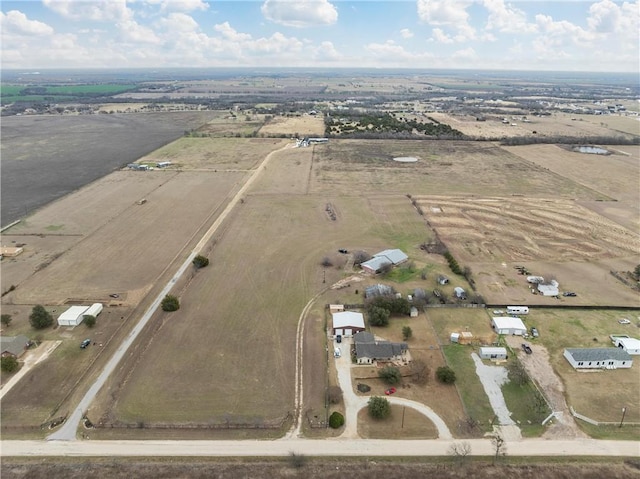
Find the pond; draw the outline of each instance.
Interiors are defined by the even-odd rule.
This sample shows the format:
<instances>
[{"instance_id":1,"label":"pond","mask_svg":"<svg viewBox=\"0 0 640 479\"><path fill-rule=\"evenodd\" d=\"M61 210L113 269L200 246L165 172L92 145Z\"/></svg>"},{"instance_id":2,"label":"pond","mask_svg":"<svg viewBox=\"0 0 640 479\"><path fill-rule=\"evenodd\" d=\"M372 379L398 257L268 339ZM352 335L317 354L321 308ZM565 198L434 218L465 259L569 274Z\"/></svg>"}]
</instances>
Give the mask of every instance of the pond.
<instances>
[{"instance_id":1,"label":"pond","mask_svg":"<svg viewBox=\"0 0 640 479\"><path fill-rule=\"evenodd\" d=\"M607 150L603 148L592 146L578 146L573 148L573 151L588 154L607 155L611 153Z\"/></svg>"}]
</instances>

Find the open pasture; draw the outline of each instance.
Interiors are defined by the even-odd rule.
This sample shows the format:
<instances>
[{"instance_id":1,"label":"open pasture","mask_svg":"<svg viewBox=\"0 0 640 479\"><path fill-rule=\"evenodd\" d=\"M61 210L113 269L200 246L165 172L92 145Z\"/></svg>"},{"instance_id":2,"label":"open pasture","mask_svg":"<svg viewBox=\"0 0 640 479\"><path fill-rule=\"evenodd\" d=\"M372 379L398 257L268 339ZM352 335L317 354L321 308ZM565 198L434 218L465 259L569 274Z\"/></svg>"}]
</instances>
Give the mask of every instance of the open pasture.
<instances>
[{"instance_id":1,"label":"open pasture","mask_svg":"<svg viewBox=\"0 0 640 479\"><path fill-rule=\"evenodd\" d=\"M588 208L634 231L640 231L640 190L638 186L640 179L640 146L606 146L605 148L615 153L611 155L600 155L579 153L556 145L539 145L504 147L509 152L575 182L594 190L615 200L615 202L587 201L583 203Z\"/></svg>"},{"instance_id":2,"label":"open pasture","mask_svg":"<svg viewBox=\"0 0 640 479\"><path fill-rule=\"evenodd\" d=\"M159 179L155 186L145 191L146 204L131 203L97 228L90 230L76 246L63 254L25 282L13 294L12 300L17 303L28 303L61 304L68 300L97 301L108 301L108 294L115 292L123 293L123 301L129 294L136 304L140 294L148 290L173 258L180 254L196 233L220 211L231 189L243 176L239 173L208 173L126 172L136 178L147 175ZM139 194L136 182L125 182ZM75 199L81 206L83 195L79 195ZM114 189L114 198L117 202L118 189Z\"/></svg>"},{"instance_id":3,"label":"open pasture","mask_svg":"<svg viewBox=\"0 0 640 479\"><path fill-rule=\"evenodd\" d=\"M420 195L433 194L460 194L485 196L526 194L533 196L548 196L551 190L557 196L587 199L608 198L603 195L520 158L493 143L421 140L333 140L326 144L315 146L311 182L311 193L353 194L388 193ZM393 158L399 156L411 156L419 158L417 163L394 163Z\"/></svg>"},{"instance_id":4,"label":"open pasture","mask_svg":"<svg viewBox=\"0 0 640 479\"><path fill-rule=\"evenodd\" d=\"M177 169L184 170L226 170L235 171L249 170L255 167L270 152L281 147L285 144L283 140L269 139L215 138L205 137L199 138L183 137L141 158L137 163L146 164L153 164L159 162L170 161L169 170Z\"/></svg>"},{"instance_id":5,"label":"open pasture","mask_svg":"<svg viewBox=\"0 0 640 479\"><path fill-rule=\"evenodd\" d=\"M626 421L640 423L640 405L638 398L640 383L638 356L633 356L634 363L631 369L576 371L563 356L564 348L591 348L614 347L609 338L609 334L627 334L638 338L638 329L635 325L640 319L640 310L633 311L597 310L568 310L534 309L527 319L531 324L536 326L540 332L540 339L549 352L550 360L555 371L561 378L566 390L567 403L579 413L596 420L606 422L620 422L622 407L626 407ZM632 325L620 325L617 320L625 317L632 321Z\"/></svg>"},{"instance_id":6,"label":"open pasture","mask_svg":"<svg viewBox=\"0 0 640 479\"><path fill-rule=\"evenodd\" d=\"M288 137L297 137L302 138L307 136L314 137L319 137L324 136L325 127L324 124L324 119L322 115L316 115L302 114L304 115L291 117L277 116L272 119L259 129L259 133L266 135L285 135Z\"/></svg>"}]
</instances>

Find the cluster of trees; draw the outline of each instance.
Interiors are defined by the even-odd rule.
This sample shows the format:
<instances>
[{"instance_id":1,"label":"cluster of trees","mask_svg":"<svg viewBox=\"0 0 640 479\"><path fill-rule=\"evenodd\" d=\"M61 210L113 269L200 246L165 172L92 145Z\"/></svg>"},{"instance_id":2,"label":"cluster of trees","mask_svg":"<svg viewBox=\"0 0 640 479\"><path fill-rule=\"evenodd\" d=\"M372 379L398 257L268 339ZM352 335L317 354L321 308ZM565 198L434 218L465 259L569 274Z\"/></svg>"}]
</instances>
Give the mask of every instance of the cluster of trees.
<instances>
[{"instance_id":1,"label":"cluster of trees","mask_svg":"<svg viewBox=\"0 0 640 479\"><path fill-rule=\"evenodd\" d=\"M447 250L448 251L445 251L443 255L447 261L450 268L453 273L461 276L463 275L463 271L456 259L455 259L451 253Z\"/></svg>"},{"instance_id":2,"label":"cluster of trees","mask_svg":"<svg viewBox=\"0 0 640 479\"><path fill-rule=\"evenodd\" d=\"M384 133L389 134L403 134L410 136L417 132L429 136L456 138L464 137L463 133L453 128L446 124L436 121L424 122L413 119L398 119L394 115L387 113L383 113L377 114L372 112L361 114L353 112L348 121L340 121L327 117L325 124L325 134L328 136L332 134L340 134L344 135L366 133L367 135Z\"/></svg>"},{"instance_id":3,"label":"cluster of trees","mask_svg":"<svg viewBox=\"0 0 640 479\"><path fill-rule=\"evenodd\" d=\"M53 325L54 320L52 315L41 305L34 306L30 315L29 319L31 326L35 329L44 329L49 327Z\"/></svg>"},{"instance_id":4,"label":"cluster of trees","mask_svg":"<svg viewBox=\"0 0 640 479\"><path fill-rule=\"evenodd\" d=\"M399 315L409 315L410 313L411 305L406 298L397 298L394 296L378 296L366 301L366 310L368 314L370 324L374 326L387 326L389 321L390 316L394 314Z\"/></svg>"}]
</instances>

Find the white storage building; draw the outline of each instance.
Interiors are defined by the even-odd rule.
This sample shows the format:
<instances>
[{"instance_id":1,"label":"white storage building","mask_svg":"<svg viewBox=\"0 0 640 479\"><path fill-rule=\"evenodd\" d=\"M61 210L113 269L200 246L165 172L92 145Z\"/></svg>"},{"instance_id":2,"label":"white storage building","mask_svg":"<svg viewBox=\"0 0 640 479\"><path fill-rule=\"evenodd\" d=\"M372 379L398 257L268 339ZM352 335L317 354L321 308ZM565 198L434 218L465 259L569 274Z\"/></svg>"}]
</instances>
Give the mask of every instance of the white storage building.
<instances>
[{"instance_id":1,"label":"white storage building","mask_svg":"<svg viewBox=\"0 0 640 479\"><path fill-rule=\"evenodd\" d=\"M505 347L481 347L479 351L479 355L481 359L499 360L503 360L507 359L507 351Z\"/></svg>"},{"instance_id":2,"label":"white storage building","mask_svg":"<svg viewBox=\"0 0 640 479\"><path fill-rule=\"evenodd\" d=\"M614 343L617 347L622 349L631 355L640 355L640 340L633 338L617 337L619 338L615 338Z\"/></svg>"},{"instance_id":3,"label":"white storage building","mask_svg":"<svg viewBox=\"0 0 640 479\"><path fill-rule=\"evenodd\" d=\"M92 316L96 317L101 313L103 309L103 305L100 303L93 303L83 314L83 316Z\"/></svg>"},{"instance_id":4,"label":"white storage building","mask_svg":"<svg viewBox=\"0 0 640 479\"><path fill-rule=\"evenodd\" d=\"M341 335L342 336L349 337L358 332L365 330L364 318L362 313L350 311L345 311L341 312L337 312L332 315L333 319L332 330L333 336Z\"/></svg>"},{"instance_id":5,"label":"white storage building","mask_svg":"<svg viewBox=\"0 0 640 479\"><path fill-rule=\"evenodd\" d=\"M497 334L502 335L524 335L527 331L526 327L520 318L514 317L492 317L492 327Z\"/></svg>"},{"instance_id":6,"label":"white storage building","mask_svg":"<svg viewBox=\"0 0 640 479\"><path fill-rule=\"evenodd\" d=\"M64 312L59 316L57 321L60 326L76 326L82 322L84 318L84 315L89 308L88 306L79 306L75 305L77 306L72 306Z\"/></svg>"}]
</instances>

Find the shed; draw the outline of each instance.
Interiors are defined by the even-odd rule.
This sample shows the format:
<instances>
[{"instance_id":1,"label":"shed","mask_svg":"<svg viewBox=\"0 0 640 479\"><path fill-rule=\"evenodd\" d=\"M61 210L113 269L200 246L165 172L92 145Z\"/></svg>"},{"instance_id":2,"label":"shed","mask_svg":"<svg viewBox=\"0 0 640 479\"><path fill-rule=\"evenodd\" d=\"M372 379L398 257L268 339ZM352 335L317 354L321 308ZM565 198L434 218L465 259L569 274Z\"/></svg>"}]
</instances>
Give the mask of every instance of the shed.
<instances>
[{"instance_id":1,"label":"shed","mask_svg":"<svg viewBox=\"0 0 640 479\"><path fill-rule=\"evenodd\" d=\"M445 276L444 275L440 275L437 280L440 285L444 285L449 283L449 279Z\"/></svg>"},{"instance_id":2,"label":"shed","mask_svg":"<svg viewBox=\"0 0 640 479\"><path fill-rule=\"evenodd\" d=\"M559 284L556 280L552 280L548 283L539 283L537 287L539 293L544 296L559 296Z\"/></svg>"},{"instance_id":3,"label":"shed","mask_svg":"<svg viewBox=\"0 0 640 479\"><path fill-rule=\"evenodd\" d=\"M479 351L479 356L483 359L498 360L502 360L507 359L507 352L506 348L502 347L481 347Z\"/></svg>"},{"instance_id":4,"label":"shed","mask_svg":"<svg viewBox=\"0 0 640 479\"><path fill-rule=\"evenodd\" d=\"M382 284L376 284L371 286L366 287L365 292L365 298L369 298L379 296L385 296L393 294L393 290L390 286Z\"/></svg>"},{"instance_id":5,"label":"shed","mask_svg":"<svg viewBox=\"0 0 640 479\"><path fill-rule=\"evenodd\" d=\"M83 313L83 317L86 316L91 316L96 317L101 313L103 309L103 305L100 303L94 303Z\"/></svg>"},{"instance_id":6,"label":"shed","mask_svg":"<svg viewBox=\"0 0 640 479\"><path fill-rule=\"evenodd\" d=\"M410 317L417 317L418 315L418 309L414 306L413 305L410 309Z\"/></svg>"},{"instance_id":7,"label":"shed","mask_svg":"<svg viewBox=\"0 0 640 479\"><path fill-rule=\"evenodd\" d=\"M329 306L329 310L331 314L344 311L344 305L340 304L330 304Z\"/></svg>"},{"instance_id":8,"label":"shed","mask_svg":"<svg viewBox=\"0 0 640 479\"><path fill-rule=\"evenodd\" d=\"M350 311L343 311L341 312L337 312L333 314L332 334L335 336L339 335L349 337L358 332L364 331L365 327L364 320L362 313Z\"/></svg>"},{"instance_id":9,"label":"shed","mask_svg":"<svg viewBox=\"0 0 640 479\"><path fill-rule=\"evenodd\" d=\"M23 247L4 247L4 246L0 248L0 256L5 257L13 257L17 256L23 252Z\"/></svg>"},{"instance_id":10,"label":"shed","mask_svg":"<svg viewBox=\"0 0 640 479\"><path fill-rule=\"evenodd\" d=\"M627 352L629 355L640 355L640 340L634 338L630 338L618 337L614 341L615 346Z\"/></svg>"},{"instance_id":11,"label":"shed","mask_svg":"<svg viewBox=\"0 0 640 479\"><path fill-rule=\"evenodd\" d=\"M620 348L567 348L564 352L564 356L575 369L606 369L631 368L633 361L632 357L625 351Z\"/></svg>"},{"instance_id":12,"label":"shed","mask_svg":"<svg viewBox=\"0 0 640 479\"><path fill-rule=\"evenodd\" d=\"M461 334L457 333L453 332L455 333L451 333L450 337L450 341L453 343L459 343L460 335Z\"/></svg>"},{"instance_id":13,"label":"shed","mask_svg":"<svg viewBox=\"0 0 640 479\"><path fill-rule=\"evenodd\" d=\"M59 316L57 321L60 326L76 326L81 323L84 318L83 316L89 308L88 306L72 306L64 312Z\"/></svg>"},{"instance_id":14,"label":"shed","mask_svg":"<svg viewBox=\"0 0 640 479\"><path fill-rule=\"evenodd\" d=\"M465 290L461 287L455 287L454 290L454 292L457 298L460 299L466 299L466 294Z\"/></svg>"},{"instance_id":15,"label":"shed","mask_svg":"<svg viewBox=\"0 0 640 479\"><path fill-rule=\"evenodd\" d=\"M19 358L25 351L30 340L24 335L19 335L14 337L0 337L0 348L2 357L9 357Z\"/></svg>"},{"instance_id":16,"label":"shed","mask_svg":"<svg viewBox=\"0 0 640 479\"><path fill-rule=\"evenodd\" d=\"M504 335L524 335L527 331L526 327L520 318L514 317L492 317L492 327L497 334Z\"/></svg>"}]
</instances>

